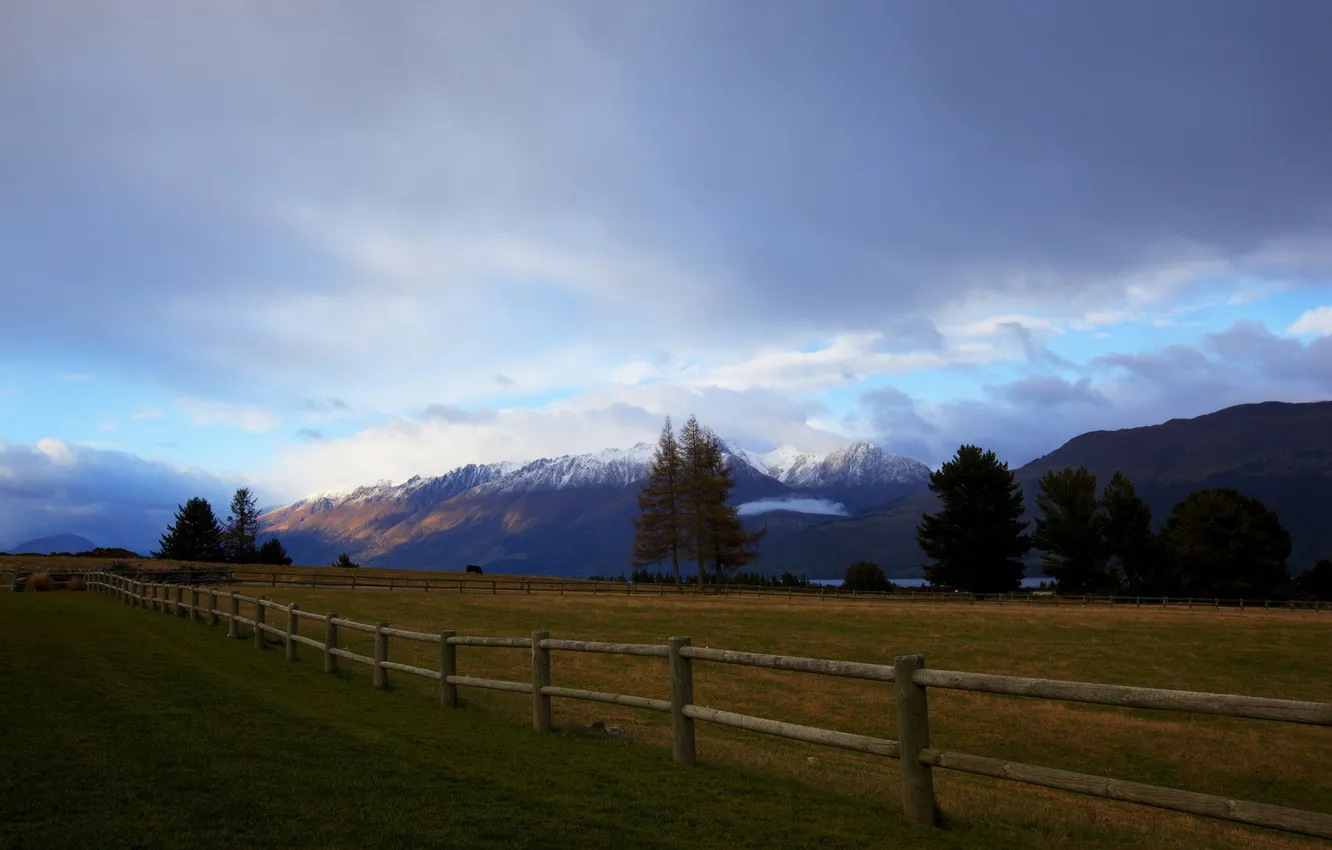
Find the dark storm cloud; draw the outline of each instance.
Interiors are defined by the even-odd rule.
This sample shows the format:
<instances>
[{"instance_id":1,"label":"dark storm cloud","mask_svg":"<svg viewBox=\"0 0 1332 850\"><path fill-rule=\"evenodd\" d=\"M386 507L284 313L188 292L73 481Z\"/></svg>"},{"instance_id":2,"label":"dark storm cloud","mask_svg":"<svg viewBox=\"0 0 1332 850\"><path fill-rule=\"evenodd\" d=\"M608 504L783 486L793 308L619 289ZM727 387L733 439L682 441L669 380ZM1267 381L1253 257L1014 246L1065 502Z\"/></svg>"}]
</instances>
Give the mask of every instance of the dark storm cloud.
<instances>
[{"instance_id":1,"label":"dark storm cloud","mask_svg":"<svg viewBox=\"0 0 1332 850\"><path fill-rule=\"evenodd\" d=\"M1192 263L1292 279L1328 271L1332 197L1332 111L1325 107L1332 6L1320 0L1078 3L1017 2L766 4L761 15L748 3L531 3L521 14L490 4L409 3L371 10L358 3L131 4L89 8L72 17L36 0L7 4L0 32L0 110L6 117L0 173L0 299L21 322L0 340L0 351L45 345L151 363L184 385L330 375L373 359L295 313L285 327L253 324L284 299L370 293L379 302L408 284L349 262L339 240L320 242L292 224L292 209L438 238L449 250L500 233L526 246L567 250L574 261L530 272L552 282L604 263L603 283L570 285L593 303L551 331L661 345L665 327L677 337L758 340L785 331L870 330L981 294L1056 301L1066 310L1122 291L1132 280L1188 273ZM468 321L453 334L459 346L511 346L527 331L495 321ZM685 299L641 268L709 285ZM472 288L488 277L470 266L446 286ZM360 301L336 306L348 325L360 317ZM249 333L227 334L243 318Z\"/></svg>"}]
</instances>

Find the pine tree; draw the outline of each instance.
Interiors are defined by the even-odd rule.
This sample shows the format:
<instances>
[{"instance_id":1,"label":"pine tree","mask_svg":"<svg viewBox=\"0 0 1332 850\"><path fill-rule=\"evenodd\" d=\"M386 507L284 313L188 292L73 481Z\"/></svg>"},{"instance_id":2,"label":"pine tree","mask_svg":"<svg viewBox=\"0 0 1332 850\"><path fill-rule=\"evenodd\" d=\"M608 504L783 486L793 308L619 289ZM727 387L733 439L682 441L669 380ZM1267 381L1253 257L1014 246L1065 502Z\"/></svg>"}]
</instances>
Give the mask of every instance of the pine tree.
<instances>
[{"instance_id":1,"label":"pine tree","mask_svg":"<svg viewBox=\"0 0 1332 850\"><path fill-rule=\"evenodd\" d=\"M931 474L929 487L943 503L943 510L934 514L925 514L917 530L917 540L923 552L934 561L924 567L925 576L932 584L976 592L1006 592L1019 587L1024 568L1021 558L1031 547L1030 537L1024 533L1027 523L1020 521L1024 511L1022 492L1007 464L1000 462L994 452L970 445L962 445L953 459Z\"/></svg>"},{"instance_id":2,"label":"pine tree","mask_svg":"<svg viewBox=\"0 0 1332 850\"><path fill-rule=\"evenodd\" d=\"M1103 491L1100 501L1103 518L1103 531L1107 553L1123 574L1123 583L1126 590L1132 594L1169 592L1171 582L1160 571L1167 565L1161 556L1157 539L1151 528L1151 509L1137 494L1131 481L1118 470Z\"/></svg>"},{"instance_id":3,"label":"pine tree","mask_svg":"<svg viewBox=\"0 0 1332 850\"><path fill-rule=\"evenodd\" d=\"M1084 467L1048 471L1040 480L1037 505L1041 513L1036 519L1031 545L1045 551L1042 562L1046 574L1057 580L1061 589L1076 592L1096 592L1110 589L1115 583L1107 568L1109 558L1104 537L1104 518L1096 491L1096 477Z\"/></svg>"},{"instance_id":4,"label":"pine tree","mask_svg":"<svg viewBox=\"0 0 1332 850\"><path fill-rule=\"evenodd\" d=\"M682 460L679 446L672 431L671 419L667 417L660 436L658 446L650 464L647 478L638 495L640 516L634 520L635 540L633 563L634 567L645 567L670 558L675 582L680 583L680 558L685 548L685 538L681 506Z\"/></svg>"},{"instance_id":5,"label":"pine tree","mask_svg":"<svg viewBox=\"0 0 1332 850\"><path fill-rule=\"evenodd\" d=\"M249 488L239 488L235 493L232 500L224 534L224 543L228 560L234 563L254 563L258 559L255 544L258 532L258 514L255 495Z\"/></svg>"},{"instance_id":6,"label":"pine tree","mask_svg":"<svg viewBox=\"0 0 1332 850\"><path fill-rule=\"evenodd\" d=\"M752 534L745 528L736 507L730 504L730 494L734 486L734 477L719 438L706 427L703 431L703 463L708 499L705 516L703 545L714 568L716 582L754 560L758 555L756 546L765 534L767 529Z\"/></svg>"},{"instance_id":7,"label":"pine tree","mask_svg":"<svg viewBox=\"0 0 1332 850\"><path fill-rule=\"evenodd\" d=\"M175 521L161 537L158 551L151 554L154 558L196 562L219 562L224 560L223 533L208 501L202 498L197 497L189 499L184 506L178 506Z\"/></svg>"}]
</instances>

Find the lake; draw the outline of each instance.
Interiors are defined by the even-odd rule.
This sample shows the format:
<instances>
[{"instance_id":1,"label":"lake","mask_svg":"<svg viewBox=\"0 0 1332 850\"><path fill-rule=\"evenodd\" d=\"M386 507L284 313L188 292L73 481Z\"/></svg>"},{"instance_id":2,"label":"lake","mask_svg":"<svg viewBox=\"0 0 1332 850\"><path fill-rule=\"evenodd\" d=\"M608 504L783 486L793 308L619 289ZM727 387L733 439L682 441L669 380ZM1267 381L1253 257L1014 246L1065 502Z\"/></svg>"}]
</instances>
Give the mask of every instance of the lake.
<instances>
[{"instance_id":1,"label":"lake","mask_svg":"<svg viewBox=\"0 0 1332 850\"><path fill-rule=\"evenodd\" d=\"M928 582L923 578L890 578L889 580L894 584L901 587L923 587L928 586ZM1028 577L1022 579L1021 586L1025 588L1037 588L1041 582L1052 581L1047 577ZM828 587L837 587L842 585L842 579L811 579L809 584Z\"/></svg>"}]
</instances>

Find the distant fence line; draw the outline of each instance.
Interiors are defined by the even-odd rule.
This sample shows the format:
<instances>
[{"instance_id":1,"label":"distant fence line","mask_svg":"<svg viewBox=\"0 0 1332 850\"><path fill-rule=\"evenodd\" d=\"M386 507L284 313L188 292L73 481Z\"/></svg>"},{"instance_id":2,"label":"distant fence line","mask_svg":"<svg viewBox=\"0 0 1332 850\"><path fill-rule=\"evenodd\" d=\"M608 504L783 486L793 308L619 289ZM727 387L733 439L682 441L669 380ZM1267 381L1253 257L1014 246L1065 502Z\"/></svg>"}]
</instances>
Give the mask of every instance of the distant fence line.
<instances>
[{"instance_id":1,"label":"distant fence line","mask_svg":"<svg viewBox=\"0 0 1332 850\"><path fill-rule=\"evenodd\" d=\"M672 637L663 645L552 639L547 631L533 631L529 637L462 636L453 631L419 632L348 620L333 612L320 614L219 588L140 581L125 575L99 572L89 575L89 587L129 605L217 625L226 619L230 638L245 639L240 626L249 626L254 646L262 650L271 635L284 645L286 660L296 662L300 645L322 653L324 672L337 673L340 659L371 667L373 688L386 689L390 671L438 681L440 707L459 708L458 689L464 687L530 694L532 702L532 724L537 733L552 731L551 698L583 700L670 714L672 721L672 758L690 767L696 763L695 720L900 760L904 813L909 820L933 826L937 821L932 769L936 767L1324 838L1332 838L1332 815L1054 769L938 749L931 745L927 688L937 688L1144 709L1186 712L1332 727L1332 703L1193 692L927 669L923 655L901 655L890 665L761 654L691 646L690 637ZM898 741L789 723L694 704L692 662L699 661L811 673L897 684ZM667 659L669 700L583 690L552 685L550 655L555 650ZM531 652L531 682L473 678L458 673L458 647L526 649ZM389 661L390 638L439 645L438 667L434 669ZM338 648L339 628L374 635L373 657ZM324 624L322 641L299 634L302 619ZM286 615L284 625L268 624L268 612ZM253 617L241 616L240 604L253 605Z\"/></svg>"},{"instance_id":2,"label":"distant fence line","mask_svg":"<svg viewBox=\"0 0 1332 850\"><path fill-rule=\"evenodd\" d=\"M1332 610L1332 603L1315 600L1279 600L1222 598L1062 594L1046 591L1023 591L993 594L931 590L862 591L812 586L767 587L750 585L646 583L549 578L524 579L468 576L396 576L348 571L336 573L303 570L273 571L226 567L157 570L131 569L115 573L141 581L170 578L186 583L249 586L372 589L489 595L518 594L745 597L766 597L820 601L846 601L895 604L940 603L1005 606L1079 606L1167 608L1173 610L1253 609L1321 612ZM11 578L11 589L19 590L27 575L16 571ZM52 575L58 578L65 572L53 571Z\"/></svg>"}]
</instances>

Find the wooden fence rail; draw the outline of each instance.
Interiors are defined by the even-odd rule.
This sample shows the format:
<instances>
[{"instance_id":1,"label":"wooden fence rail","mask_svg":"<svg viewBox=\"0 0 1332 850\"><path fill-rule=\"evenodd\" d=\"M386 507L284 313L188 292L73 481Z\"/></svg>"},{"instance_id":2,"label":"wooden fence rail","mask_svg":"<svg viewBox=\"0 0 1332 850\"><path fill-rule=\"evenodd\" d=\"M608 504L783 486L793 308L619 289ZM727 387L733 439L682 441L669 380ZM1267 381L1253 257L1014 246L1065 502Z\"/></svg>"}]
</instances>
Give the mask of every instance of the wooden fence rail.
<instances>
[{"instance_id":1,"label":"wooden fence rail","mask_svg":"<svg viewBox=\"0 0 1332 850\"><path fill-rule=\"evenodd\" d=\"M828 601L898 604L942 603L999 606L1055 606L1159 608L1173 610L1275 610L1315 612L1332 611L1332 604L1326 601L1108 595L1068 595L1045 591L1018 591L993 595L933 590L859 591L830 587L770 587L739 585L688 585L557 579L480 578L461 576L389 576L372 573L326 573L308 570L260 571L239 567L220 566L214 569L130 570L118 574L134 580L160 584L165 573L179 573L182 585L203 587L208 585L290 587L431 592L494 595L534 594L624 596L673 596L689 598L738 597L768 597L807 601ZM18 570L11 574L10 590L21 590L30 574Z\"/></svg>"},{"instance_id":2,"label":"wooden fence rail","mask_svg":"<svg viewBox=\"0 0 1332 850\"><path fill-rule=\"evenodd\" d=\"M937 688L1146 709L1210 714L1332 727L1332 703L1325 703L1063 681L930 669L921 655L899 655L892 666L692 647L688 637L671 637L664 646L558 639L539 631L528 637L465 636L452 631L418 632L351 621L332 613L318 614L232 591L142 581L123 575L93 572L88 585L129 605L200 619L205 613L211 625L227 619L230 636L240 638L238 624L252 627L256 646L264 648L266 632L285 644L287 660L296 661L298 645L322 651L325 672L337 672L338 658L370 666L374 688L385 689L390 672L439 681L441 707L458 708L458 687L487 689L531 695L534 730L550 732L552 698L600 702L672 715L672 758L689 766L696 761L695 720L899 760L905 817L929 825L937 822L932 769L952 770L1324 838L1332 838L1332 814L1230 799L1206 794L1071 772L938 749L931 744L927 690ZM730 712L694 704L692 664L696 661L739 665L894 683L898 718L898 740L883 739ZM667 658L669 699L589 691L552 685L550 653L561 651ZM532 661L531 681L520 682L472 677L458 674L456 647L527 649ZM389 638L439 644L438 669L389 661ZM374 634L374 657L336 648L340 628ZM300 618L326 623L322 641L298 634ZM264 611L286 612L285 628L266 624ZM241 601L253 606L254 618L239 615Z\"/></svg>"}]
</instances>

